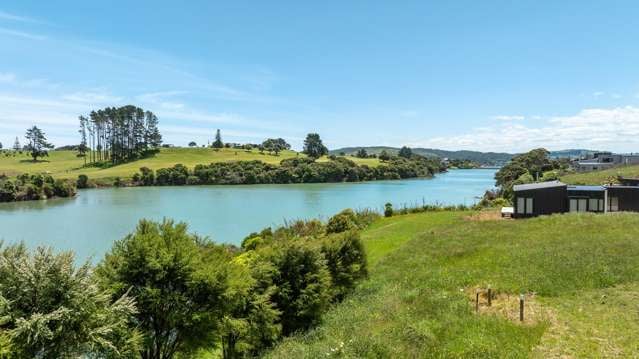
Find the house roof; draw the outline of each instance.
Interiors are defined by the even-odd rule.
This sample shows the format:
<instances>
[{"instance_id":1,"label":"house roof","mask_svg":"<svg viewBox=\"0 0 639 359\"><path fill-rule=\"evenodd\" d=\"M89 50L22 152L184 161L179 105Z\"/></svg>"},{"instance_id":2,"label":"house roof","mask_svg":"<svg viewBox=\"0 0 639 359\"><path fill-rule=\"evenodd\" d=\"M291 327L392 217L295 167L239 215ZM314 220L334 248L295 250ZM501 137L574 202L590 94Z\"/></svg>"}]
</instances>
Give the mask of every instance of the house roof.
<instances>
[{"instance_id":1,"label":"house roof","mask_svg":"<svg viewBox=\"0 0 639 359\"><path fill-rule=\"evenodd\" d=\"M549 181L547 182L532 183L528 184L514 185L513 188L514 191L520 191L540 189L546 188L563 187L568 186L564 183L559 181Z\"/></svg>"},{"instance_id":2,"label":"house roof","mask_svg":"<svg viewBox=\"0 0 639 359\"><path fill-rule=\"evenodd\" d=\"M568 185L568 190L573 191L604 191L605 189L605 187L601 186L592 186L574 185L570 185L569 187Z\"/></svg>"}]
</instances>

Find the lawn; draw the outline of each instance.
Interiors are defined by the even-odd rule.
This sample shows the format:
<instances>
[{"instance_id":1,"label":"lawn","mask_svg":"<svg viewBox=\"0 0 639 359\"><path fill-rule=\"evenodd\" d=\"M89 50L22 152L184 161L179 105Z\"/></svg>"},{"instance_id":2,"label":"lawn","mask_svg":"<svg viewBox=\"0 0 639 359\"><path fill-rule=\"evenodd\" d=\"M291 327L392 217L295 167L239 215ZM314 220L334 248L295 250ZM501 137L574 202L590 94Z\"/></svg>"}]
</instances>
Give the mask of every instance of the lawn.
<instances>
[{"instance_id":1,"label":"lawn","mask_svg":"<svg viewBox=\"0 0 639 359\"><path fill-rule=\"evenodd\" d=\"M574 173L562 176L561 180L566 183L571 184L596 185L606 184L610 182L615 182L618 176L634 178L639 177L639 165L633 165L631 166L627 166L617 167L605 170L601 170L584 173Z\"/></svg>"},{"instance_id":2,"label":"lawn","mask_svg":"<svg viewBox=\"0 0 639 359\"><path fill-rule=\"evenodd\" d=\"M0 153L0 174L5 174L11 176L23 173L42 173L46 172L57 178L75 178L80 174L86 174L92 179L102 179L119 177L124 178L130 177L142 167L147 167L155 170L172 166L179 163L191 168L198 164L208 164L214 162L243 161L258 160L277 165L281 160L305 155L292 151L283 151L277 156L266 153L262 154L257 150L248 151L222 148L218 152L210 148L162 148L158 155L104 169L92 167L83 167L84 159L76 157L76 151L52 151L41 161L34 163L26 154L14 156L6 156ZM361 159L353 157L347 157L359 164L378 165L378 159ZM326 162L327 158L322 158L318 160Z\"/></svg>"},{"instance_id":3,"label":"lawn","mask_svg":"<svg viewBox=\"0 0 639 359\"><path fill-rule=\"evenodd\" d=\"M324 323L313 331L286 339L269 356L275 358L358 357L449 357L516 358L539 357L631 357L639 351L639 215L626 213L605 215L581 214L558 215L527 220L470 221L464 212L439 212L399 216L377 222L363 233L370 264L370 278L361 284L352 296L325 315ZM526 293L526 319L522 324L518 319L518 298L520 293ZM475 313L473 301L476 289L481 289L482 296L479 314ZM491 308L486 305L485 288L490 286L496 295Z\"/></svg>"}]
</instances>

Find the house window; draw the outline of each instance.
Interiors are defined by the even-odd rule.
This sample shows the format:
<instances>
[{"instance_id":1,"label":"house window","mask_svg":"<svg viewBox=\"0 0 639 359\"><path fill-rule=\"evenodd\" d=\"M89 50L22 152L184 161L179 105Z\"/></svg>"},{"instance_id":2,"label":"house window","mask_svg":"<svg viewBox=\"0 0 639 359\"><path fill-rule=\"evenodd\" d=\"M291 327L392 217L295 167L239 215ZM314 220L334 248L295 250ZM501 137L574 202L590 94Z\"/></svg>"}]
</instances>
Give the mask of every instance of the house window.
<instances>
[{"instance_id":1,"label":"house window","mask_svg":"<svg viewBox=\"0 0 639 359\"><path fill-rule=\"evenodd\" d=\"M517 206L516 210L518 214L533 214L533 198L526 198L518 197L517 200Z\"/></svg>"},{"instance_id":2,"label":"house window","mask_svg":"<svg viewBox=\"0 0 639 359\"><path fill-rule=\"evenodd\" d=\"M609 211L614 212L619 211L618 201L618 197L610 197L609 200Z\"/></svg>"},{"instance_id":3,"label":"house window","mask_svg":"<svg viewBox=\"0 0 639 359\"><path fill-rule=\"evenodd\" d=\"M578 200L573 198L572 197L569 201L569 211L572 212L576 212L578 209Z\"/></svg>"},{"instance_id":4,"label":"house window","mask_svg":"<svg viewBox=\"0 0 639 359\"><path fill-rule=\"evenodd\" d=\"M599 201L600 200L591 198L589 201L588 207L589 211L594 212L595 212L599 210Z\"/></svg>"},{"instance_id":5,"label":"house window","mask_svg":"<svg viewBox=\"0 0 639 359\"><path fill-rule=\"evenodd\" d=\"M577 211L580 212L586 212L587 210L587 203L588 205L587 199L578 199L578 204Z\"/></svg>"},{"instance_id":6,"label":"house window","mask_svg":"<svg viewBox=\"0 0 639 359\"><path fill-rule=\"evenodd\" d=\"M520 214L524 214L525 212L525 198L517 198L517 213Z\"/></svg>"}]
</instances>

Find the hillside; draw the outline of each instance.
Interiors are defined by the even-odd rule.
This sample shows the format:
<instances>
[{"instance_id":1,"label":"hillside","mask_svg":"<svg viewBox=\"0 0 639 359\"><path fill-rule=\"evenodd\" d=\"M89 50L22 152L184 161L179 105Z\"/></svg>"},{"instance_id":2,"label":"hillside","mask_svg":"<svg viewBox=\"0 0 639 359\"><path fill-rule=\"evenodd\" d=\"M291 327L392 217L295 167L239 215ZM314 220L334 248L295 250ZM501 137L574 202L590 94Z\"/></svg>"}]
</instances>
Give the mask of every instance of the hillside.
<instances>
[{"instance_id":1,"label":"hillside","mask_svg":"<svg viewBox=\"0 0 639 359\"><path fill-rule=\"evenodd\" d=\"M370 276L349 299L333 308L325 317L323 324L311 332L287 339L269 354L270 358L365 357L389 358L410 357L524 358L571 357L630 357L639 351L639 315L636 310L639 296L639 241L639 216L630 213L611 215L576 214L522 220L468 220L465 212L437 212L385 218L374 224L362 234L369 256ZM526 293L525 322L518 322L518 300L520 293ZM486 290L489 286L496 292L491 308L487 306ZM477 288L481 293L479 314L474 313L474 301Z\"/></svg>"},{"instance_id":2,"label":"hillside","mask_svg":"<svg viewBox=\"0 0 639 359\"><path fill-rule=\"evenodd\" d=\"M459 150L461 151L450 151L437 149L423 148L411 148L412 152L425 156L434 156L442 158L466 160L470 160L485 165L502 165L510 160L515 155L506 153L486 152ZM336 149L329 152L332 154L336 154L344 153L353 155L359 150L363 148L370 154L378 154L383 150L394 154L398 152L399 148L395 147L379 146L365 146L361 147L347 147Z\"/></svg>"},{"instance_id":3,"label":"hillside","mask_svg":"<svg viewBox=\"0 0 639 359\"><path fill-rule=\"evenodd\" d=\"M562 176L561 181L570 184L597 185L606 184L611 182L615 182L618 176L633 178L639 178L639 165L634 165L632 166L625 166L602 170L583 173L573 173Z\"/></svg>"},{"instance_id":4,"label":"hillside","mask_svg":"<svg viewBox=\"0 0 639 359\"><path fill-rule=\"evenodd\" d=\"M49 151L49 156L34 164L26 154L14 156L6 156L0 153L0 174L5 174L11 176L26 172L31 173L47 172L57 178L75 178L80 174L85 174L94 179L113 178L117 177L126 178L130 177L142 167L146 167L156 170L160 168L167 168L179 163L191 168L198 164L207 164L215 162L246 161L257 160L277 165L281 160L305 155L292 151L283 151L277 156L266 153L262 154L256 149L249 152L243 150L229 149L221 149L217 151L210 148L162 148L159 153L154 156L104 169L93 167L83 167L84 159L76 157L77 151ZM348 157L357 163L375 166L380 162L376 159L361 159L353 157ZM317 161L326 161L326 158L322 158Z\"/></svg>"}]
</instances>

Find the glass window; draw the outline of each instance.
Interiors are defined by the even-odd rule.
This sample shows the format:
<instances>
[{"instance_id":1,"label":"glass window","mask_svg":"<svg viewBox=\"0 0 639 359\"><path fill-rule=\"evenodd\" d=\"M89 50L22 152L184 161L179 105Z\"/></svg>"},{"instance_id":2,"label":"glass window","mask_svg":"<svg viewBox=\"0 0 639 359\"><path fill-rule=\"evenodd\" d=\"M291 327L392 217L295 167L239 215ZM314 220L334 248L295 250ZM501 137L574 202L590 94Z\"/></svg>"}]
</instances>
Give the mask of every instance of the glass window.
<instances>
[{"instance_id":1,"label":"glass window","mask_svg":"<svg viewBox=\"0 0 639 359\"><path fill-rule=\"evenodd\" d=\"M522 214L526 213L525 212L525 198L517 198L517 213Z\"/></svg>"},{"instance_id":2,"label":"glass window","mask_svg":"<svg viewBox=\"0 0 639 359\"><path fill-rule=\"evenodd\" d=\"M569 201L569 211L572 212L576 212L578 209L578 203L577 199L571 198Z\"/></svg>"},{"instance_id":3,"label":"glass window","mask_svg":"<svg viewBox=\"0 0 639 359\"><path fill-rule=\"evenodd\" d=\"M604 201L603 199L599 199L598 202L599 202L598 205L598 210L601 212L605 211L604 210Z\"/></svg>"},{"instance_id":4,"label":"glass window","mask_svg":"<svg viewBox=\"0 0 639 359\"><path fill-rule=\"evenodd\" d=\"M589 198L589 202L588 209L590 211L598 211L599 203L599 201L600 200L591 198L590 200Z\"/></svg>"},{"instance_id":5,"label":"glass window","mask_svg":"<svg viewBox=\"0 0 639 359\"><path fill-rule=\"evenodd\" d=\"M526 201L526 214L532 214L533 212L533 198L527 198Z\"/></svg>"},{"instance_id":6,"label":"glass window","mask_svg":"<svg viewBox=\"0 0 639 359\"><path fill-rule=\"evenodd\" d=\"M588 205L587 199L578 199L578 211L581 212L586 212L587 210L587 203Z\"/></svg>"},{"instance_id":7,"label":"glass window","mask_svg":"<svg viewBox=\"0 0 639 359\"><path fill-rule=\"evenodd\" d=\"M609 200L609 210L614 212L619 210L618 205L618 197L610 197Z\"/></svg>"}]
</instances>

